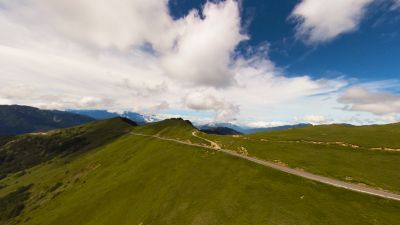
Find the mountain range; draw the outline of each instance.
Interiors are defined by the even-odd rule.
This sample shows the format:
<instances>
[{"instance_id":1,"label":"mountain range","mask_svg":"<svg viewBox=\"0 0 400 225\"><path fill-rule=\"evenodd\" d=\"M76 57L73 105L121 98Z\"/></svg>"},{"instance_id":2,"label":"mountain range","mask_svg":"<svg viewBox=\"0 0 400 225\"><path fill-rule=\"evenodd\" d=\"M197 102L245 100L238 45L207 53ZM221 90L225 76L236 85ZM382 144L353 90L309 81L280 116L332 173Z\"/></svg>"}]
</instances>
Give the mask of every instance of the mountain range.
<instances>
[{"instance_id":1,"label":"mountain range","mask_svg":"<svg viewBox=\"0 0 400 225\"><path fill-rule=\"evenodd\" d=\"M71 224L81 225L134 224L198 224L202 225L225 224L241 225L254 224L301 224L318 225L322 224L351 225L379 224L398 225L400 202L338 187L307 179L296 175L306 172L355 185L361 188L370 187L400 194L399 153L396 149L400 148L400 124L356 127L340 125L310 126L280 131L271 131L248 135L233 136L209 135L200 131L189 121L178 118L165 120L140 126L126 118L118 118L96 121L74 127L0 138L0 224L56 225ZM270 162L285 168L283 172L254 162ZM297 172L286 173L291 168Z\"/></svg>"},{"instance_id":2,"label":"mountain range","mask_svg":"<svg viewBox=\"0 0 400 225\"><path fill-rule=\"evenodd\" d=\"M247 126L242 126L230 123L210 123L212 124L198 125L196 126L201 130L213 130L218 129L216 130L228 129L232 130L238 133L245 134L249 134L261 132L271 131L284 130L303 127L312 126L312 124L304 123L296 124L292 125L288 125L271 127L260 127L256 128Z\"/></svg>"},{"instance_id":3,"label":"mountain range","mask_svg":"<svg viewBox=\"0 0 400 225\"><path fill-rule=\"evenodd\" d=\"M231 128L225 127L214 127L202 126L200 130L205 133L209 134L224 135L240 135L243 134Z\"/></svg>"},{"instance_id":4,"label":"mountain range","mask_svg":"<svg viewBox=\"0 0 400 225\"><path fill-rule=\"evenodd\" d=\"M146 116L139 113L127 111L121 113L106 111L108 110L81 110L71 109L66 111L71 112L77 114L88 116L92 118L94 118L98 120L111 119L109 118L123 117L127 118L139 124L145 124L151 122L155 122L159 120L154 116Z\"/></svg>"},{"instance_id":5,"label":"mountain range","mask_svg":"<svg viewBox=\"0 0 400 225\"><path fill-rule=\"evenodd\" d=\"M51 130L53 129L69 127L82 124L89 122L94 121L94 119L90 117L56 110L44 110L32 107L27 106L13 105L0 105L0 135L14 135L33 132L39 132Z\"/></svg>"},{"instance_id":6,"label":"mountain range","mask_svg":"<svg viewBox=\"0 0 400 225\"><path fill-rule=\"evenodd\" d=\"M71 109L64 111L39 109L34 107L17 105L0 105L0 135L13 135L34 132L38 132L61 128L66 128L96 120L101 120L122 117L129 119L140 125L160 121L154 116L148 116L135 112L126 111L121 113L106 111L108 110L85 110ZM225 135L248 134L266 131L281 130L310 126L312 124L302 124L262 128L254 128L245 126L241 126L229 123L212 123L214 124L197 125L198 128L206 133Z\"/></svg>"}]
</instances>

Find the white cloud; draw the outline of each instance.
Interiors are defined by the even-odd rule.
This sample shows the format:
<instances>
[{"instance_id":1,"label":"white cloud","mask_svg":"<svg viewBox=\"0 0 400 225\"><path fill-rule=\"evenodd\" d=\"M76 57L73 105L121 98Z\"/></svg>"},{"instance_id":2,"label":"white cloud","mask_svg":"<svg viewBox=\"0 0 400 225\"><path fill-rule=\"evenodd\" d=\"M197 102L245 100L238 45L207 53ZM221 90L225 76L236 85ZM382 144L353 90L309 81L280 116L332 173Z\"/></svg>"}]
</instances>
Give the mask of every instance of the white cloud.
<instances>
[{"instance_id":1,"label":"white cloud","mask_svg":"<svg viewBox=\"0 0 400 225\"><path fill-rule=\"evenodd\" d=\"M251 121L253 122L246 123L245 126L253 128L263 128L276 127L280 126L289 125L289 124L284 122L278 121Z\"/></svg>"},{"instance_id":2,"label":"white cloud","mask_svg":"<svg viewBox=\"0 0 400 225\"><path fill-rule=\"evenodd\" d=\"M218 3L208 3L204 6L203 13L203 20L198 11L191 11L189 15L177 22L178 32L175 44L171 50L165 54L162 60L163 65L167 72L170 76L187 82L193 84L221 87L225 87L233 83L234 78L232 72L229 68L231 61L231 56L236 46L242 41L246 39L245 35L240 34L240 17L237 3L233 1L227 1Z\"/></svg>"},{"instance_id":3,"label":"white cloud","mask_svg":"<svg viewBox=\"0 0 400 225\"><path fill-rule=\"evenodd\" d=\"M365 88L361 87L352 87L347 90L339 97L338 101L346 105L344 109L354 111L369 112L378 115L383 115L392 117L393 115L400 114L400 95L390 93L380 92L372 92Z\"/></svg>"},{"instance_id":4,"label":"white cloud","mask_svg":"<svg viewBox=\"0 0 400 225\"><path fill-rule=\"evenodd\" d=\"M225 121L243 118L251 118L262 121L270 109L291 102L299 101L310 95L323 94L337 90L345 85L346 81L338 79L326 80L316 80L306 75L294 77L288 77L268 59L265 58L267 48L254 50L248 57L233 56L236 46L248 37L241 32L238 2L231 0L207 3L201 13L193 11L185 17L175 20L169 14L166 0L121 0L117 2L102 0L15 0L11 1L0 0L0 54L0 102L23 104L59 109L72 108L104 108L114 111L133 110L152 114L165 109L190 109L215 112L215 120Z\"/></svg>"},{"instance_id":5,"label":"white cloud","mask_svg":"<svg viewBox=\"0 0 400 225\"><path fill-rule=\"evenodd\" d=\"M374 0L302 0L295 8L290 16L297 21L296 34L300 39L302 39L308 43L320 43L332 40L333 39L342 34L350 32L357 29L365 13L366 7Z\"/></svg>"},{"instance_id":6,"label":"white cloud","mask_svg":"<svg viewBox=\"0 0 400 225\"><path fill-rule=\"evenodd\" d=\"M117 48L123 50L128 49L133 46L139 46L147 42L156 43L164 43L159 34L167 29L171 26L172 20L168 13L167 0L119 0L111 3L107 0L19 0L11 1L3 0L8 16L15 20L38 30L44 30L56 32L71 39L96 47L105 48Z\"/></svg>"},{"instance_id":7,"label":"white cloud","mask_svg":"<svg viewBox=\"0 0 400 225\"><path fill-rule=\"evenodd\" d=\"M325 124L330 122L331 120L326 118L325 116L319 115L308 115L301 119L301 121L315 125Z\"/></svg>"},{"instance_id":8,"label":"white cloud","mask_svg":"<svg viewBox=\"0 0 400 225\"><path fill-rule=\"evenodd\" d=\"M222 122L235 120L239 112L239 106L221 99L217 99L215 96L211 95L206 92L193 92L184 97L184 105L189 108L194 110L201 111L214 111L216 114L216 121L220 121Z\"/></svg>"}]
</instances>

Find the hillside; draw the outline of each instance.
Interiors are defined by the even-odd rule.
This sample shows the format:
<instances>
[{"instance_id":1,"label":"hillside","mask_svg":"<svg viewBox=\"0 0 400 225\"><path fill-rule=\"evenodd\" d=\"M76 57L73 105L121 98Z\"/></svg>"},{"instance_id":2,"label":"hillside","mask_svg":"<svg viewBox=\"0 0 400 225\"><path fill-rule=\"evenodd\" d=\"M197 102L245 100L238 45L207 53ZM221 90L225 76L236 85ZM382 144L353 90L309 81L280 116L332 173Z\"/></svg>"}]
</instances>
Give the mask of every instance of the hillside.
<instances>
[{"instance_id":1,"label":"hillside","mask_svg":"<svg viewBox=\"0 0 400 225\"><path fill-rule=\"evenodd\" d=\"M109 141L94 151L88 151L67 161L63 158L56 158L26 170L24 174L15 174L0 181L0 224L39 224L43 225L74 224L78 225L91 224L101 225L116 224L196 224L204 225L223 224L237 225L260 224L272 224L287 225L291 224L326 225L356 225L375 224L396 225L400 219L400 203L332 187L287 174L205 148L192 146L167 140L161 140L152 136L156 134L185 139L193 133L193 128L189 122L179 119L174 119L134 128L134 132ZM148 133L148 137L133 134L138 132ZM101 140L102 135L92 135Z\"/></svg>"},{"instance_id":2,"label":"hillside","mask_svg":"<svg viewBox=\"0 0 400 225\"><path fill-rule=\"evenodd\" d=\"M184 120L181 118L171 118L173 119L168 119L158 122L148 124L141 126L135 127L134 132L143 134L147 135L151 135L160 136L168 138L174 138L180 140L198 140L192 136L192 132L198 130L192 124L189 120Z\"/></svg>"},{"instance_id":3,"label":"hillside","mask_svg":"<svg viewBox=\"0 0 400 225\"><path fill-rule=\"evenodd\" d=\"M42 131L46 131L54 129L70 127L94 121L94 119L86 116L61 111L53 110L43 110L36 108L27 106L11 105L0 105L0 135L14 135Z\"/></svg>"},{"instance_id":4,"label":"hillside","mask_svg":"<svg viewBox=\"0 0 400 225\"><path fill-rule=\"evenodd\" d=\"M342 142L363 147L376 148L387 148L400 149L400 122L395 124L363 126L339 125L338 124L332 125L328 125L312 126L294 129L279 131L260 133L254 134L249 137L262 138L272 140L303 140L321 142Z\"/></svg>"},{"instance_id":5,"label":"hillside","mask_svg":"<svg viewBox=\"0 0 400 225\"><path fill-rule=\"evenodd\" d=\"M346 125L328 125L300 128L283 131L277 131L260 133L251 135L233 137L199 134L205 138L214 141L224 148L239 151L246 149L247 154L254 157L298 169L345 181L374 187L400 193L400 152L397 148L400 144L400 124L389 124L391 125L371 126L363 126L359 127Z\"/></svg>"},{"instance_id":6,"label":"hillside","mask_svg":"<svg viewBox=\"0 0 400 225\"><path fill-rule=\"evenodd\" d=\"M0 140L0 178L5 176L9 173L12 173L24 170L59 156L63 157L82 152L86 150L93 149L109 142L116 138L129 132L136 123L122 118L115 118L107 120L100 121L65 129L54 130L43 133L33 133L7 138L2 143Z\"/></svg>"},{"instance_id":7,"label":"hillside","mask_svg":"<svg viewBox=\"0 0 400 225\"><path fill-rule=\"evenodd\" d=\"M240 135L243 134L231 128L223 127L204 127L200 130L203 132L208 134L225 135Z\"/></svg>"}]
</instances>

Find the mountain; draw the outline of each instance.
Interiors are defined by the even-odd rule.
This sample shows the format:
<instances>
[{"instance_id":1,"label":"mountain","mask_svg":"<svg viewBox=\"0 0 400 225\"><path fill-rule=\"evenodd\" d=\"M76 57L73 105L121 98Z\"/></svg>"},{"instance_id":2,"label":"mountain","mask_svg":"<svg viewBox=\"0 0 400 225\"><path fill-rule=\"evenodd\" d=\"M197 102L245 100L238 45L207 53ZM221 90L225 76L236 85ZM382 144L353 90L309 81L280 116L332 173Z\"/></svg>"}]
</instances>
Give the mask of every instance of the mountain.
<instances>
[{"instance_id":1,"label":"mountain","mask_svg":"<svg viewBox=\"0 0 400 225\"><path fill-rule=\"evenodd\" d=\"M199 134L227 149L241 150L246 149L247 154L251 155L259 159L275 162L312 173L337 179L347 182L352 182L390 191L400 193L400 152L400 123L394 124L366 126L352 126L345 124L340 124L313 126L277 131L271 131L236 137L222 136Z\"/></svg>"},{"instance_id":2,"label":"mountain","mask_svg":"<svg viewBox=\"0 0 400 225\"><path fill-rule=\"evenodd\" d=\"M193 140L197 139L193 137L192 132L198 131L189 120L185 120L181 118L171 118L159 122L151 123L145 125L139 126L135 129L135 133L136 132L147 135L152 135L161 136L169 138L173 138L179 140Z\"/></svg>"},{"instance_id":3,"label":"mountain","mask_svg":"<svg viewBox=\"0 0 400 225\"><path fill-rule=\"evenodd\" d=\"M71 112L77 114L88 116L97 120L101 120L115 118L119 116L118 114L113 112L109 112L105 110L75 110L69 109L68 112Z\"/></svg>"},{"instance_id":4,"label":"mountain","mask_svg":"<svg viewBox=\"0 0 400 225\"><path fill-rule=\"evenodd\" d=\"M112 119L93 122L83 125L65 129L59 129L46 132L26 134L13 137L9 137L6 141L0 141L0 177L3 177L10 173L24 170L41 163L49 160L55 157L61 156L63 157L98 147L116 138L129 132L132 127L137 126L137 124L125 118L114 118Z\"/></svg>"},{"instance_id":5,"label":"mountain","mask_svg":"<svg viewBox=\"0 0 400 225\"><path fill-rule=\"evenodd\" d=\"M224 127L232 129L243 134L248 134L248 127L236 125L231 123L215 123L213 124L208 124L201 126L200 125L200 129L203 129L203 127L209 128Z\"/></svg>"},{"instance_id":6,"label":"mountain","mask_svg":"<svg viewBox=\"0 0 400 225\"><path fill-rule=\"evenodd\" d=\"M14 135L26 133L35 132L46 131L59 128L64 128L82 124L90 122L95 120L93 118L72 113L54 110L44 110L32 107L27 106L13 105L0 105L0 135Z\"/></svg>"},{"instance_id":7,"label":"mountain","mask_svg":"<svg viewBox=\"0 0 400 225\"><path fill-rule=\"evenodd\" d=\"M243 134L251 134L261 132L271 131L280 130L285 130L302 127L313 126L310 124L304 123L292 125L279 126L273 127L260 128L256 128L245 126L241 126L230 123L217 123L213 124L199 125L199 129L204 129L208 130L212 128L214 129L220 127L228 128L236 131Z\"/></svg>"},{"instance_id":8,"label":"mountain","mask_svg":"<svg viewBox=\"0 0 400 225\"><path fill-rule=\"evenodd\" d=\"M145 124L149 122L153 122L158 121L155 117L151 116L146 116L135 112L131 112L127 111L122 113L110 112L106 110L76 110L70 109L69 112L71 112L82 115L88 116L94 118L98 120L108 119L118 117L124 117L136 122L136 123L141 124Z\"/></svg>"},{"instance_id":9,"label":"mountain","mask_svg":"<svg viewBox=\"0 0 400 225\"><path fill-rule=\"evenodd\" d=\"M54 131L69 140L77 134L85 136L85 141L71 143L68 148L53 149L62 153L50 157L40 154L37 163L28 167L16 169L0 181L0 224L55 225L72 224L76 225L141 224L196 224L201 225L224 224L240 225L255 224L278 224L283 225L296 224L321 225L319 224L352 225L376 224L397 225L400 218L400 203L322 184L291 175L204 147L201 139L194 134L207 138L216 137L229 143L242 140L241 137L210 135L199 132L190 122L179 118L138 126L123 118L95 122L77 127ZM63 138L55 136L36 146L46 152L56 143L64 143ZM30 148L18 148L18 143L11 143L7 151L24 149L23 154L30 154ZM108 137L109 129L116 133ZM356 166L351 164L340 171ZM53 131L42 135L53 136ZM270 148L264 148L267 156ZM280 152L285 152L286 148L280 148ZM371 171L359 171L364 174ZM305 153L310 148L304 148Z\"/></svg>"},{"instance_id":10,"label":"mountain","mask_svg":"<svg viewBox=\"0 0 400 225\"><path fill-rule=\"evenodd\" d=\"M278 126L274 127L260 128L247 128L246 133L246 134L250 134L262 132L275 131L286 130L290 130L290 129L306 127L313 126L312 124L304 123L299 123L301 124L290 125Z\"/></svg>"},{"instance_id":11,"label":"mountain","mask_svg":"<svg viewBox=\"0 0 400 225\"><path fill-rule=\"evenodd\" d=\"M201 131L208 134L225 135L240 135L243 134L231 128L223 127L203 127L202 126Z\"/></svg>"}]
</instances>

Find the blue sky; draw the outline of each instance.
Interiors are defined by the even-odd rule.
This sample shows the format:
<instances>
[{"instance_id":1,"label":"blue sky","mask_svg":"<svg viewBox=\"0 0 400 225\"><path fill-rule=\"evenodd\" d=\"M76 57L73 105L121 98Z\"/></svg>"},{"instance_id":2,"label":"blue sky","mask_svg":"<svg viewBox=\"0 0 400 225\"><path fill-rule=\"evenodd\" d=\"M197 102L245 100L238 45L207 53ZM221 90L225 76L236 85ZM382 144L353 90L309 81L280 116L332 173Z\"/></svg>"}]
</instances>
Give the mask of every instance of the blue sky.
<instances>
[{"instance_id":1,"label":"blue sky","mask_svg":"<svg viewBox=\"0 0 400 225\"><path fill-rule=\"evenodd\" d=\"M252 38L239 46L244 49L249 45L254 47L267 42L271 45L268 57L280 67L285 69L288 76L293 75L306 74L315 77L329 77L341 75L359 79L361 81L366 81L388 79L396 79L400 77L400 68L399 64L400 54L400 15L399 11L389 9L391 5L386 2L377 2L369 5L364 19L360 24L357 31L339 36L332 41L318 45L308 45L296 39L294 29L296 22L288 18L295 7L299 2L298 0L283 0L279 1L269 0L244 0L241 7L242 23L245 30ZM170 2L171 13L178 19L194 8L200 9L205 4L205 0L175 0Z\"/></svg>"},{"instance_id":2,"label":"blue sky","mask_svg":"<svg viewBox=\"0 0 400 225\"><path fill-rule=\"evenodd\" d=\"M350 0L346 1L314 0L244 0L240 1L230 0L209 1L201 0L122 0L115 2L104 0L59 1L47 0L0 0L0 62L2 85L0 92L0 104L23 104L52 109L104 109L112 111L136 111L145 114L153 114L162 118L181 116L199 123L229 122L252 126L269 126L307 122L316 124L333 123L371 124L396 122L400 120L400 29L400 0Z\"/></svg>"}]
</instances>

